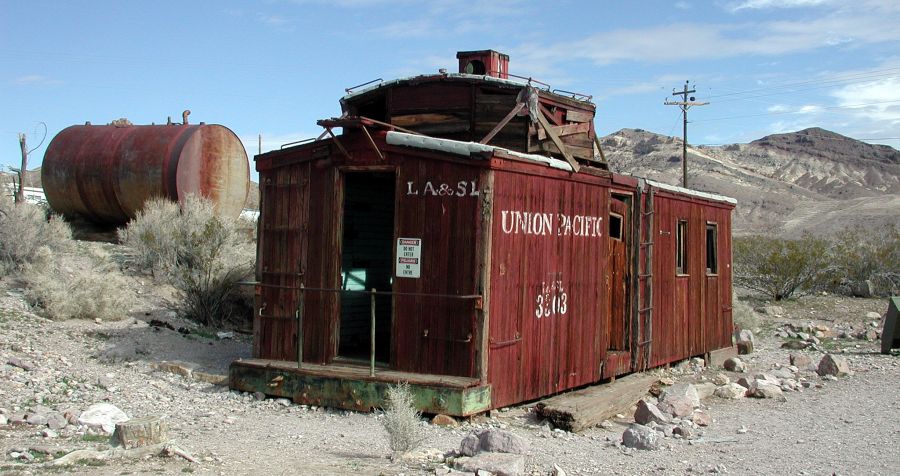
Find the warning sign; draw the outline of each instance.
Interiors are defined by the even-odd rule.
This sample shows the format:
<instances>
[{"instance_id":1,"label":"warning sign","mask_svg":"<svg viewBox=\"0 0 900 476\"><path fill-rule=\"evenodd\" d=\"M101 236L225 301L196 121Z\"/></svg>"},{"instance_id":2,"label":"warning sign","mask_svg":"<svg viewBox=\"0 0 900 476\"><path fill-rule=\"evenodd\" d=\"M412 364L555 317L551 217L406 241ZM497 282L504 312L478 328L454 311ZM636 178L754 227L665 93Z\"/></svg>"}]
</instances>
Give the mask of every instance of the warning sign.
<instances>
[{"instance_id":1,"label":"warning sign","mask_svg":"<svg viewBox=\"0 0 900 476\"><path fill-rule=\"evenodd\" d=\"M422 240L419 238L398 238L397 243L397 251L396 276L399 278L420 278Z\"/></svg>"}]
</instances>

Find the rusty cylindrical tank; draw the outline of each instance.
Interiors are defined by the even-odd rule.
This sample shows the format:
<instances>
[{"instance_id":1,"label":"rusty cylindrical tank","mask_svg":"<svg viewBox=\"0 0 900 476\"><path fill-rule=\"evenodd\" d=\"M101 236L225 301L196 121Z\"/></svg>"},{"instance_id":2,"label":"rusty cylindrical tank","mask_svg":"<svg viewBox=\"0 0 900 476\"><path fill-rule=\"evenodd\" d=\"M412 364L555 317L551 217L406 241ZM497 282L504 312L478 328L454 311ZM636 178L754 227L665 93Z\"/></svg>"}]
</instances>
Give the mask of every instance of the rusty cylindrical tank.
<instances>
[{"instance_id":1,"label":"rusty cylindrical tank","mask_svg":"<svg viewBox=\"0 0 900 476\"><path fill-rule=\"evenodd\" d=\"M41 172L43 185L48 203L56 212L68 217L82 217L93 222L112 225L125 224L151 197L164 197L181 202L190 194L205 196L213 202L218 213L224 216L237 217L242 209L249 190L249 163L244 147L236 135L225 126L201 124L197 125L89 125L68 127L55 136L46 149Z\"/></svg>"}]
</instances>

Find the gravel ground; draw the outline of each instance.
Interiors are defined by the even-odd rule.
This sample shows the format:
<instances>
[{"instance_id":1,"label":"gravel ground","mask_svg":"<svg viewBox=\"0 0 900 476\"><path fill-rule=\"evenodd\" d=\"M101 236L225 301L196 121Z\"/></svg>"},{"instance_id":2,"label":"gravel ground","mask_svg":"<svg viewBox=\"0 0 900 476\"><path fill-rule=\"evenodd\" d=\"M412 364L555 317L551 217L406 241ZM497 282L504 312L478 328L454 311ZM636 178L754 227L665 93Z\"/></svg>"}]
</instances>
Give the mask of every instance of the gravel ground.
<instances>
[{"instance_id":1,"label":"gravel ground","mask_svg":"<svg viewBox=\"0 0 900 476\"><path fill-rule=\"evenodd\" d=\"M250 341L246 335L220 341L212 333L196 329L189 335L148 325L152 319L166 320L176 328L187 326L156 305L143 303L118 322L49 321L32 313L13 284L0 281L0 411L8 418L33 411L78 413L96 402L111 402L131 417L162 416L170 423L170 439L200 461L192 464L180 458L149 457L133 461L82 462L63 468L47 466L50 456L84 448L108 448L107 443L83 426L71 424L50 437L41 435L48 427L28 424L0 425L0 474L147 474L201 473L218 474L432 474L442 463L411 460L392 463L380 416L294 405L285 400L256 400L252 396L156 369L153 364L165 360L186 362L211 373L224 373L230 360L249 355ZM703 405L714 419L697 440L664 439L659 451L642 451L625 448L618 441L631 418L621 418L607 428L593 428L579 435L555 430L535 419L530 404L492 412L450 428L423 423L427 438L424 447L446 452L458 448L463 437L475 429L494 427L510 430L530 442L525 474L553 474L554 463L568 474L900 474L900 402L896 386L900 379L900 357L876 354L876 342L843 338L821 344L846 357L855 374L835 380L822 380L811 371L800 374L816 385L801 392L785 392L786 402L767 399L724 400L711 396ZM755 352L746 357L753 373L788 364L789 351L779 348L783 340L774 336L780 322L815 322L833 326L867 326L867 311L885 312L885 300L844 299L828 296L787 303L781 316L761 316ZM688 365L656 372L684 382L711 378L722 369L692 370ZM803 351L818 362L822 351ZM742 374L728 373L733 381Z\"/></svg>"}]
</instances>

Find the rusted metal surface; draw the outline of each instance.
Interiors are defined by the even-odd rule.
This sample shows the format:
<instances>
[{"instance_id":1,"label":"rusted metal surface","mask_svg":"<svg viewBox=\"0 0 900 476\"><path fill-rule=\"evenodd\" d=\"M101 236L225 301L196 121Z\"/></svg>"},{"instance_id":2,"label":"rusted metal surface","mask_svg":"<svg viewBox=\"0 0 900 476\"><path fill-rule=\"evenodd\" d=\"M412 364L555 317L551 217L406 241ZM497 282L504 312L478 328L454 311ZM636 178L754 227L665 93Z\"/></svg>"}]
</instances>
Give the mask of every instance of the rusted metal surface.
<instances>
[{"instance_id":1,"label":"rusted metal surface","mask_svg":"<svg viewBox=\"0 0 900 476\"><path fill-rule=\"evenodd\" d=\"M145 201L152 197L164 197L180 202L190 194L201 195L211 200L222 215L237 217L243 207L249 188L249 164L242 144L235 134L221 125L201 125L72 126L61 131L50 143L45 154L42 169L42 179L48 202L55 211L67 216L79 216L95 222L107 224L123 224L141 209Z\"/></svg>"}]
</instances>

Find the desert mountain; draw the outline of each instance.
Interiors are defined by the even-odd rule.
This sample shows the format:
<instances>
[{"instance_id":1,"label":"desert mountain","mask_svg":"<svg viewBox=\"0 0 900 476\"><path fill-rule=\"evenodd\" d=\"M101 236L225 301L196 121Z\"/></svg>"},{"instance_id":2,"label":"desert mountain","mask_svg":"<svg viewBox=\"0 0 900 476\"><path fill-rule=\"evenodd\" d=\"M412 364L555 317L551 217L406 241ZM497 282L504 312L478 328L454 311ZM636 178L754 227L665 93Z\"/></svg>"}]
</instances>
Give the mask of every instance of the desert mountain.
<instances>
[{"instance_id":1,"label":"desert mountain","mask_svg":"<svg viewBox=\"0 0 900 476\"><path fill-rule=\"evenodd\" d=\"M791 133L770 135L749 144L688 147L689 188L735 197L739 201L734 218L734 234L772 233L796 236L804 232L829 233L851 226L873 227L888 223L900 225L900 151L888 146L869 144L819 128L813 128ZM602 145L612 170L677 185L681 182L681 139L636 129L623 129L602 138Z\"/></svg>"}]
</instances>

